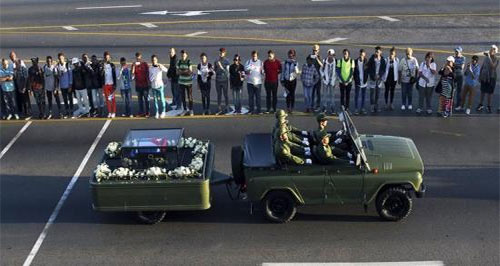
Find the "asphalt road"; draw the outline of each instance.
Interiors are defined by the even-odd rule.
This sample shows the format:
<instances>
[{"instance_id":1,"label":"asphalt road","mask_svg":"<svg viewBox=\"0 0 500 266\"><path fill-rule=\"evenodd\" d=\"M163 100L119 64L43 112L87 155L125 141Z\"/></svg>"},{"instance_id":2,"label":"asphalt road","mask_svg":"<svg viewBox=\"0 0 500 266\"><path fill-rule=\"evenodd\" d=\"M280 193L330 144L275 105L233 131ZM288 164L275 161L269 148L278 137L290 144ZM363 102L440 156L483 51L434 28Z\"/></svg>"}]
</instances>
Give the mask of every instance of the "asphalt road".
<instances>
[{"instance_id":1,"label":"asphalt road","mask_svg":"<svg viewBox=\"0 0 500 266\"><path fill-rule=\"evenodd\" d=\"M285 225L268 224L258 211L250 216L248 203L230 200L223 186L215 186L211 210L196 212L170 212L161 224L152 227L138 224L132 214L94 212L91 208L88 179L108 142L122 139L129 128L184 127L187 135L212 141L216 146L216 170L222 174L230 174L230 148L241 143L246 132L269 132L274 122L272 117L175 118L162 120L147 119L115 119L104 134L55 220L33 261L34 265L259 265L264 262L377 262L400 261L442 261L447 265L499 265L499 236L500 120L498 114L457 115L450 119L419 117L407 112L394 111L373 116L353 118L360 132L410 137L415 141L426 166L425 182L428 186L427 198L415 200L413 214L404 223L381 222L371 205L366 215L361 206L324 206L301 209L295 220ZM333 44L323 44L321 48L323 56L328 48L357 50L364 47L370 54L374 45L416 47L416 56L420 62L425 51L435 51L439 66L456 45L462 45L468 57L498 42L500 12L499 1L435 1L417 0L406 3L399 1L337 1L315 2L303 0L283 1L145 1L139 2L107 1L62 1L58 0L28 1L2 0L0 4L0 53L4 58L12 48L23 58L51 55L63 50L70 58L85 53L101 55L104 50L110 50L114 59L124 56L130 59L138 49L148 58L153 53L159 54L161 62L167 62L168 47L186 48L196 63L200 52L207 52L212 62L220 46L226 47L230 54L241 53L246 60L253 49L261 51L261 59L271 47L281 59L291 47L296 48L301 61L309 51L311 43L334 38L348 38ZM34 121L0 160L0 265L21 265L26 259L81 161L104 124L104 120ZM0 146L2 151L26 122L0 122ZM247 9L243 11L210 12L201 16L157 15L142 15L138 13L167 10L172 12ZM306 129L315 126L313 117L300 114L289 118L294 125ZM85 7L143 5L139 8L75 9ZM302 109L302 88L298 87L298 110ZM259 19L268 24L253 24L246 19ZM139 24L148 22L158 26L150 29ZM399 86L396 90L395 104L400 104ZM498 88L492 106L499 106ZM387 21L377 16L389 16L400 21ZM207 32L194 37L184 35L196 32ZM65 30L62 26L72 26L78 30ZM195 100L200 98L195 89Z\"/></svg>"}]
</instances>

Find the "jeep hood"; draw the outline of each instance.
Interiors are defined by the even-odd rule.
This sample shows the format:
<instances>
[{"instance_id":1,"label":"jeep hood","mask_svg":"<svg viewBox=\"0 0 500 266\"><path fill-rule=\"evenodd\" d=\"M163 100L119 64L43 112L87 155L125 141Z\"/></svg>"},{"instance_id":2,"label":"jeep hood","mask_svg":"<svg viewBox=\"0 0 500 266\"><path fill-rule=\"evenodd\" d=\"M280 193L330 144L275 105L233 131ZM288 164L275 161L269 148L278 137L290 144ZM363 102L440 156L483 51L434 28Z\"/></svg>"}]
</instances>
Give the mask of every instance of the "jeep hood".
<instances>
[{"instance_id":1,"label":"jeep hood","mask_svg":"<svg viewBox=\"0 0 500 266\"><path fill-rule=\"evenodd\" d=\"M419 153L414 143L411 139L402 137L377 135L361 135L360 137L366 157L371 169L377 168L381 172L412 172L416 171L421 173L423 176L424 168L423 163Z\"/></svg>"}]
</instances>

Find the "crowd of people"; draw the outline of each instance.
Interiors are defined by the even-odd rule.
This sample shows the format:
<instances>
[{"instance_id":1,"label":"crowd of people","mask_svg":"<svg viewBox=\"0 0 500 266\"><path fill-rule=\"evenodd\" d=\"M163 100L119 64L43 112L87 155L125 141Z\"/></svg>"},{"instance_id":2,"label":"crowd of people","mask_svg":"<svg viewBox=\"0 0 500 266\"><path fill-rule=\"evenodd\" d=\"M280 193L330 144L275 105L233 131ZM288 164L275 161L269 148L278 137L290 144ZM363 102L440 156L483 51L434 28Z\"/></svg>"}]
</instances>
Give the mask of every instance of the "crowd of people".
<instances>
[{"instance_id":1,"label":"crowd of people","mask_svg":"<svg viewBox=\"0 0 500 266\"><path fill-rule=\"evenodd\" d=\"M344 49L341 56L337 56L334 49L327 50L326 57L322 58L319 44L314 44L310 54L306 56L304 64L300 65L294 48L289 50L286 58L282 63L271 49L267 53L267 59L262 62L257 51L252 51L250 59L244 61L237 53L230 62L225 48L219 48L219 55L212 64L205 53L201 54L197 65L193 64L186 50L181 50L179 58L175 48L170 49L170 63L166 66L158 62L158 56L152 54L150 64L144 61L140 52L135 53L135 60L130 63L123 56L117 65L113 64L110 52L104 52L102 60L95 55L69 59L61 51L55 60L48 55L43 63L37 58L31 58L30 68L12 51L7 59L3 57L0 73L2 119L29 119L36 116L40 119L90 117L103 117L114 118L117 114L116 96L119 92L124 106L120 116L166 118L168 110L179 110L182 115L194 115L193 102L193 85L197 84L201 97L203 115L211 114L210 99L213 78L217 96L217 114L232 112L242 114L243 87L246 81L249 114L276 113L280 83L286 101L286 112L291 115L296 109L296 92L299 79L302 84L304 99L304 112L309 113L319 113L334 114L343 108L357 115L395 110L394 97L397 84L401 87L401 111L430 115L434 112L446 118L454 111L471 114L475 96L480 90L480 98L475 110L479 112L492 112L492 98L495 88L499 61L497 57L498 49L494 44L484 53L481 65L479 56L475 55L468 62L461 47L455 47L455 54L448 57L440 69L432 52L428 52L420 65L411 48L406 49L404 56L398 59L395 48L390 49L387 56L383 55L382 47L377 46L370 57L364 49L359 50L359 57L354 59L348 49ZM169 84L172 102L166 103L165 89ZM265 89L266 107L261 106L261 88ZM431 103L436 94L439 99L438 106L433 107ZM133 86L137 96L136 107L132 100ZM418 97L414 107L413 94L416 89ZM32 98L36 103L38 111L32 110ZM230 110L230 95L234 106L234 110ZM353 100L350 91L354 86ZM341 100L337 102L337 90ZM57 108L57 115L53 108L54 104ZM379 99L382 91L384 99Z\"/></svg>"}]
</instances>

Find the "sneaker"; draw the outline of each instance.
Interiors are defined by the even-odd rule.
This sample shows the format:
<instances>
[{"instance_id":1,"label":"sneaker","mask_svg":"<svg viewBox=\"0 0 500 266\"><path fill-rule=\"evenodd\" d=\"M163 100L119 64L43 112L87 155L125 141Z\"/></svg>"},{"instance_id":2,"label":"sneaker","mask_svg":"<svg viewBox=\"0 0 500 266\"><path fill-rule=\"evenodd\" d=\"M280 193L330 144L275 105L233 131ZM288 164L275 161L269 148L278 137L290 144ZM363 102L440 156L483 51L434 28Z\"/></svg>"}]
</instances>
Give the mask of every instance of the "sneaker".
<instances>
[{"instance_id":1,"label":"sneaker","mask_svg":"<svg viewBox=\"0 0 500 266\"><path fill-rule=\"evenodd\" d=\"M427 109L427 115L431 115L432 113L432 109Z\"/></svg>"},{"instance_id":2,"label":"sneaker","mask_svg":"<svg viewBox=\"0 0 500 266\"><path fill-rule=\"evenodd\" d=\"M417 108L416 112L417 114L421 114L422 110L421 108Z\"/></svg>"},{"instance_id":3,"label":"sneaker","mask_svg":"<svg viewBox=\"0 0 500 266\"><path fill-rule=\"evenodd\" d=\"M401 108L402 111L406 110L406 106L404 105L402 105Z\"/></svg>"},{"instance_id":4,"label":"sneaker","mask_svg":"<svg viewBox=\"0 0 500 266\"><path fill-rule=\"evenodd\" d=\"M116 113L112 113L111 116L111 118L115 118L116 117Z\"/></svg>"},{"instance_id":5,"label":"sneaker","mask_svg":"<svg viewBox=\"0 0 500 266\"><path fill-rule=\"evenodd\" d=\"M412 105L409 105L408 108L408 110L412 110Z\"/></svg>"},{"instance_id":6,"label":"sneaker","mask_svg":"<svg viewBox=\"0 0 500 266\"><path fill-rule=\"evenodd\" d=\"M366 113L367 113L365 108L362 108L361 110L361 114L366 115Z\"/></svg>"},{"instance_id":7,"label":"sneaker","mask_svg":"<svg viewBox=\"0 0 500 266\"><path fill-rule=\"evenodd\" d=\"M189 116L194 116L194 114L193 110L190 110L189 112Z\"/></svg>"},{"instance_id":8,"label":"sneaker","mask_svg":"<svg viewBox=\"0 0 500 266\"><path fill-rule=\"evenodd\" d=\"M465 112L467 115L470 115L470 110L471 112L470 108L467 108Z\"/></svg>"},{"instance_id":9,"label":"sneaker","mask_svg":"<svg viewBox=\"0 0 500 266\"><path fill-rule=\"evenodd\" d=\"M459 112L463 110L464 109L460 106L457 106L454 110L457 112Z\"/></svg>"},{"instance_id":10,"label":"sneaker","mask_svg":"<svg viewBox=\"0 0 500 266\"><path fill-rule=\"evenodd\" d=\"M49 115L47 117L48 120L52 118L52 113L49 113Z\"/></svg>"},{"instance_id":11,"label":"sneaker","mask_svg":"<svg viewBox=\"0 0 500 266\"><path fill-rule=\"evenodd\" d=\"M359 115L359 110L357 109L354 110L354 115Z\"/></svg>"},{"instance_id":12,"label":"sneaker","mask_svg":"<svg viewBox=\"0 0 500 266\"><path fill-rule=\"evenodd\" d=\"M72 114L71 119L75 119L76 117L77 116L73 115Z\"/></svg>"},{"instance_id":13,"label":"sneaker","mask_svg":"<svg viewBox=\"0 0 500 266\"><path fill-rule=\"evenodd\" d=\"M128 116L131 118L135 117L131 114Z\"/></svg>"},{"instance_id":14,"label":"sneaker","mask_svg":"<svg viewBox=\"0 0 500 266\"><path fill-rule=\"evenodd\" d=\"M9 114L6 119L7 120L11 120L13 116L11 115L13 114Z\"/></svg>"},{"instance_id":15,"label":"sneaker","mask_svg":"<svg viewBox=\"0 0 500 266\"><path fill-rule=\"evenodd\" d=\"M121 117L126 117L126 114L121 114Z\"/></svg>"},{"instance_id":16,"label":"sneaker","mask_svg":"<svg viewBox=\"0 0 500 266\"><path fill-rule=\"evenodd\" d=\"M31 119L33 117L29 116L27 116L23 119L27 121Z\"/></svg>"},{"instance_id":17,"label":"sneaker","mask_svg":"<svg viewBox=\"0 0 500 266\"><path fill-rule=\"evenodd\" d=\"M160 118L160 114L157 112L155 116L155 119L159 119Z\"/></svg>"},{"instance_id":18,"label":"sneaker","mask_svg":"<svg viewBox=\"0 0 500 266\"><path fill-rule=\"evenodd\" d=\"M111 118L111 113L108 113L107 118Z\"/></svg>"},{"instance_id":19,"label":"sneaker","mask_svg":"<svg viewBox=\"0 0 500 266\"><path fill-rule=\"evenodd\" d=\"M375 111L375 106L371 106L371 113L375 113L376 109Z\"/></svg>"},{"instance_id":20,"label":"sneaker","mask_svg":"<svg viewBox=\"0 0 500 266\"><path fill-rule=\"evenodd\" d=\"M164 112L162 112L160 116L161 119L162 117L162 119L166 117L166 113Z\"/></svg>"},{"instance_id":21,"label":"sneaker","mask_svg":"<svg viewBox=\"0 0 500 266\"><path fill-rule=\"evenodd\" d=\"M476 107L476 111L480 112L483 111L484 107L482 104L479 104L477 108Z\"/></svg>"},{"instance_id":22,"label":"sneaker","mask_svg":"<svg viewBox=\"0 0 500 266\"><path fill-rule=\"evenodd\" d=\"M447 111L445 111L442 116L445 118L449 117L449 112Z\"/></svg>"}]
</instances>

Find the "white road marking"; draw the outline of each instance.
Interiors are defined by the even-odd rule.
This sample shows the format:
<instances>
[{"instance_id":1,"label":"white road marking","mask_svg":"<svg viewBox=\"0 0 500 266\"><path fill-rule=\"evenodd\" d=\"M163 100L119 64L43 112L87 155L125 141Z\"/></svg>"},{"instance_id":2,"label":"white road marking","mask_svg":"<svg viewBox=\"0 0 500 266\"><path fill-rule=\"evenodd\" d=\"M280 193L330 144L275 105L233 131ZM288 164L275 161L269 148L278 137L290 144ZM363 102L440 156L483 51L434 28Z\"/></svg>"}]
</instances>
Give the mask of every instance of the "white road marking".
<instances>
[{"instance_id":1,"label":"white road marking","mask_svg":"<svg viewBox=\"0 0 500 266\"><path fill-rule=\"evenodd\" d=\"M74 31L79 30L77 28L70 26L63 26L62 28L67 30L70 31Z\"/></svg>"},{"instance_id":2,"label":"white road marking","mask_svg":"<svg viewBox=\"0 0 500 266\"><path fill-rule=\"evenodd\" d=\"M249 19L248 21L255 24L262 25L267 24L266 22L256 19Z\"/></svg>"},{"instance_id":3,"label":"white road marking","mask_svg":"<svg viewBox=\"0 0 500 266\"><path fill-rule=\"evenodd\" d=\"M154 24L150 23L142 23L139 25L141 25L148 28L157 28L158 26Z\"/></svg>"},{"instance_id":4,"label":"white road marking","mask_svg":"<svg viewBox=\"0 0 500 266\"><path fill-rule=\"evenodd\" d=\"M57 204L49 218L46 224L31 250L23 265L24 266L29 266L37 254L43 242L47 235L49 229L56 219L65 201L68 197L75 184L93 152L111 122L111 119L108 119L103 126L86 154L83 159L68 185Z\"/></svg>"},{"instance_id":5,"label":"white road marking","mask_svg":"<svg viewBox=\"0 0 500 266\"><path fill-rule=\"evenodd\" d=\"M196 36L208 33L206 32L195 32L193 33L187 34L184 36L193 37L191 36Z\"/></svg>"},{"instance_id":6,"label":"white road marking","mask_svg":"<svg viewBox=\"0 0 500 266\"><path fill-rule=\"evenodd\" d=\"M326 40L320 41L320 43L329 44L334 43L340 41L342 41L348 39L348 38L337 37L335 38L334 38Z\"/></svg>"},{"instance_id":7,"label":"white road marking","mask_svg":"<svg viewBox=\"0 0 500 266\"><path fill-rule=\"evenodd\" d=\"M30 125L31 125L32 121L28 121L20 130L14 137L4 148L1 152L0 155L0 159L3 158L3 157L12 146L17 140L26 130Z\"/></svg>"},{"instance_id":8,"label":"white road marking","mask_svg":"<svg viewBox=\"0 0 500 266\"><path fill-rule=\"evenodd\" d=\"M387 16L379 16L378 18L392 22L401 21L398 19Z\"/></svg>"},{"instance_id":9,"label":"white road marking","mask_svg":"<svg viewBox=\"0 0 500 266\"><path fill-rule=\"evenodd\" d=\"M310 0L313 2L324 2L333 1L337 1L335 0Z\"/></svg>"},{"instance_id":10,"label":"white road marking","mask_svg":"<svg viewBox=\"0 0 500 266\"><path fill-rule=\"evenodd\" d=\"M142 5L127 5L125 6L104 6L86 7L79 7L74 9L78 10L82 10L99 9L106 9L123 8L133 8L142 7Z\"/></svg>"},{"instance_id":11,"label":"white road marking","mask_svg":"<svg viewBox=\"0 0 500 266\"><path fill-rule=\"evenodd\" d=\"M484 56L484 53L488 53L490 51L486 50L485 51L474 53L474 55L480 56Z\"/></svg>"},{"instance_id":12,"label":"white road marking","mask_svg":"<svg viewBox=\"0 0 500 266\"><path fill-rule=\"evenodd\" d=\"M222 12L244 12L249 10L247 9L227 9L223 10L201 10L181 11L170 11L166 10L160 11L144 12L139 14L148 15L165 15L170 14L180 16L193 16L206 15L211 13Z\"/></svg>"},{"instance_id":13,"label":"white road marking","mask_svg":"<svg viewBox=\"0 0 500 266\"><path fill-rule=\"evenodd\" d=\"M369 262L347 263L263 263L262 266L444 266L443 261L403 261L401 262Z\"/></svg>"}]
</instances>

